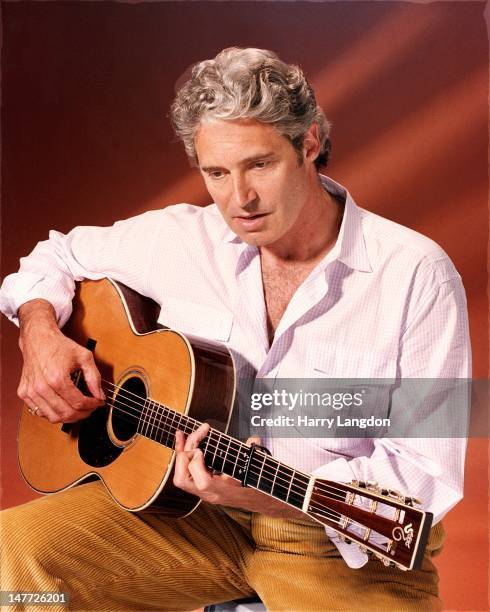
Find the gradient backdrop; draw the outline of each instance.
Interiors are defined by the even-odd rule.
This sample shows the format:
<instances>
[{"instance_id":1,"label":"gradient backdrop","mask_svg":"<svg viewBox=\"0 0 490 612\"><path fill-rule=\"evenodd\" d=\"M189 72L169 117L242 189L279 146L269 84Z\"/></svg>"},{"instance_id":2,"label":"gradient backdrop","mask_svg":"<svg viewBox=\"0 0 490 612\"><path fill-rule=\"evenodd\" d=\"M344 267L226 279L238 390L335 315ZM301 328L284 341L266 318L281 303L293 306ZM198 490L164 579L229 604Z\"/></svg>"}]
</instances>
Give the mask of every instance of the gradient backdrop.
<instances>
[{"instance_id":1,"label":"gradient backdrop","mask_svg":"<svg viewBox=\"0 0 490 612\"><path fill-rule=\"evenodd\" d=\"M440 2L429 4L393 2L327 2L323 3L241 2L179 2L130 4L103 2L2 2L2 126L3 276L17 269L19 256L28 252L52 227L65 231L78 224L103 224L175 202L210 203L197 171L190 169L181 146L172 136L166 115L178 78L190 63L212 56L228 45L274 48L284 60L300 63L308 74L333 125L334 147L330 175L347 185L362 206L429 235L445 248L461 273L468 296L474 357L474 376L488 376L488 320L486 251L488 234L487 201L488 44L482 2ZM488 610L488 443L482 439L469 441L466 497L445 520L448 536L446 548L439 560L442 592L447 610ZM3 320L2 505L6 507L34 498L16 469L15 440L19 403L15 392L21 365L14 327Z\"/></svg>"}]
</instances>

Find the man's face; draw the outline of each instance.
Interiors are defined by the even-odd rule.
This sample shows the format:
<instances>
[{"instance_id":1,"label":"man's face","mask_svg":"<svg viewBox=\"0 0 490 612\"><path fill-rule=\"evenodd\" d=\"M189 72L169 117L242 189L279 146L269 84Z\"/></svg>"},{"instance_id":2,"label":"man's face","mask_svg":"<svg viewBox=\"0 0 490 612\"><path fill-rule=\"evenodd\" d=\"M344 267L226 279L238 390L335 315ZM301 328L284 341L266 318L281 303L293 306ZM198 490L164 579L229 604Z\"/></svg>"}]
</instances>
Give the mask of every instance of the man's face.
<instances>
[{"instance_id":1,"label":"man's face","mask_svg":"<svg viewBox=\"0 0 490 612\"><path fill-rule=\"evenodd\" d=\"M203 121L194 140L200 168L208 190L227 224L246 243L261 246L272 245L298 230L301 220L300 214L308 197L311 181L311 163L300 164L297 152L286 138L282 136L272 127L254 120L226 121Z\"/></svg>"}]
</instances>

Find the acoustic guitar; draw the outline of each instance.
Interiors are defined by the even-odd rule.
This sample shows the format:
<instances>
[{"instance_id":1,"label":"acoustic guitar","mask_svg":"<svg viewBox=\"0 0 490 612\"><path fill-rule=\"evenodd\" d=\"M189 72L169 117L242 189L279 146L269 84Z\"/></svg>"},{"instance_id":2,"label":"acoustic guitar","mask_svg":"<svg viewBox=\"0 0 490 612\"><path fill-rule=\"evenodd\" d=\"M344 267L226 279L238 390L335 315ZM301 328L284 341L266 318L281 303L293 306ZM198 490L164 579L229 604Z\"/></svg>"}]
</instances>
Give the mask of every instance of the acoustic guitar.
<instances>
[{"instance_id":1,"label":"acoustic guitar","mask_svg":"<svg viewBox=\"0 0 490 612\"><path fill-rule=\"evenodd\" d=\"M316 521L335 530L341 540L359 545L364 552L374 555L385 564L408 570L421 565L433 515L415 506L421 502L372 482L344 483L313 477L273 458L260 446L249 446L227 434L235 395L235 372L232 355L225 345L186 335L157 325L158 305L121 284L106 279L77 283L73 314L62 331L70 338L93 351L96 364L101 374L107 401L87 418L76 423L53 424L30 414L26 405L22 409L18 437L18 455L21 471L28 484L39 493L52 493L91 479L100 478L116 502L129 511L157 510L177 519L195 510L200 500L173 485L175 431L191 433L205 420L212 427L200 445L209 468L232 477L303 512ZM71 375L82 392L88 393L79 371Z\"/></svg>"}]
</instances>

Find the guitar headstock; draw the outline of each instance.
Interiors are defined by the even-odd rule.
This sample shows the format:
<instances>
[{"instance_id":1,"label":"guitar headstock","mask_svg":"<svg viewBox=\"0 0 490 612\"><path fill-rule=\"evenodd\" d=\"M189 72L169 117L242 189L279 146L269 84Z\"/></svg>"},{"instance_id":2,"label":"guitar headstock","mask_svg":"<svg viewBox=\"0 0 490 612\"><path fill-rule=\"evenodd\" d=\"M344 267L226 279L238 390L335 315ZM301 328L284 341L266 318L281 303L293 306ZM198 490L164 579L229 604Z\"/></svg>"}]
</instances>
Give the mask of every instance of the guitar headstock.
<instances>
[{"instance_id":1,"label":"guitar headstock","mask_svg":"<svg viewBox=\"0 0 490 612\"><path fill-rule=\"evenodd\" d=\"M432 521L433 515L414 506L421 503L413 497L404 496L399 492L389 489L383 489L375 482L365 482L353 481L349 484L321 479L314 479L306 510L309 516L321 523L335 530L343 541L357 543L362 551L375 556L387 566L393 565L403 570L417 569L421 564Z\"/></svg>"}]
</instances>

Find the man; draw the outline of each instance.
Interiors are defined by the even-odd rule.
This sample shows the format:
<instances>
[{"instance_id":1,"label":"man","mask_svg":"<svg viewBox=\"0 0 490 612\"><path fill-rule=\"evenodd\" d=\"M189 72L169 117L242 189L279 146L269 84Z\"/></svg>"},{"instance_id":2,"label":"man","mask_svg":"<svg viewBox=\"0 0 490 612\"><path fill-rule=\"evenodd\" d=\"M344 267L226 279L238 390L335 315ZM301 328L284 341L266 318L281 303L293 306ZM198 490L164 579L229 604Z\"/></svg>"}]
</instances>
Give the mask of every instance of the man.
<instances>
[{"instance_id":1,"label":"man","mask_svg":"<svg viewBox=\"0 0 490 612\"><path fill-rule=\"evenodd\" d=\"M225 342L233 353L239 378L336 377L408 377L457 378L469 376L470 360L465 299L460 277L443 251L427 238L357 207L346 189L317 172L329 161L329 125L300 69L283 63L270 51L231 48L197 65L172 106L172 122L191 160L197 164L215 204L206 208L178 205L120 222L109 228L76 228L66 236L54 232L22 261L20 272L5 279L0 297L3 313L20 323L20 345L25 361L18 393L36 416L55 423L80 421L105 400L100 378L90 352L63 336L59 329L69 317L75 279L111 277L156 300L162 307L160 321L179 330ZM68 591L74 609L139 609L184 610L257 592L270 610L430 609L438 606L437 573L429 556L442 546L443 534L440 523L433 529L422 569L404 573L370 560L355 547L343 544L295 509L206 469L198 443L206 434L206 424L189 436L178 435L175 484L205 501L187 518L169 522L155 513L141 516L118 509L99 483L92 483L4 512L4 589ZM340 481L374 480L422 499L437 521L462 497L464 441L416 438L359 438L309 439L300 435L293 439L269 438L263 441L275 457L301 470ZM70 382L69 373L81 367L93 398L83 397Z\"/></svg>"}]
</instances>

